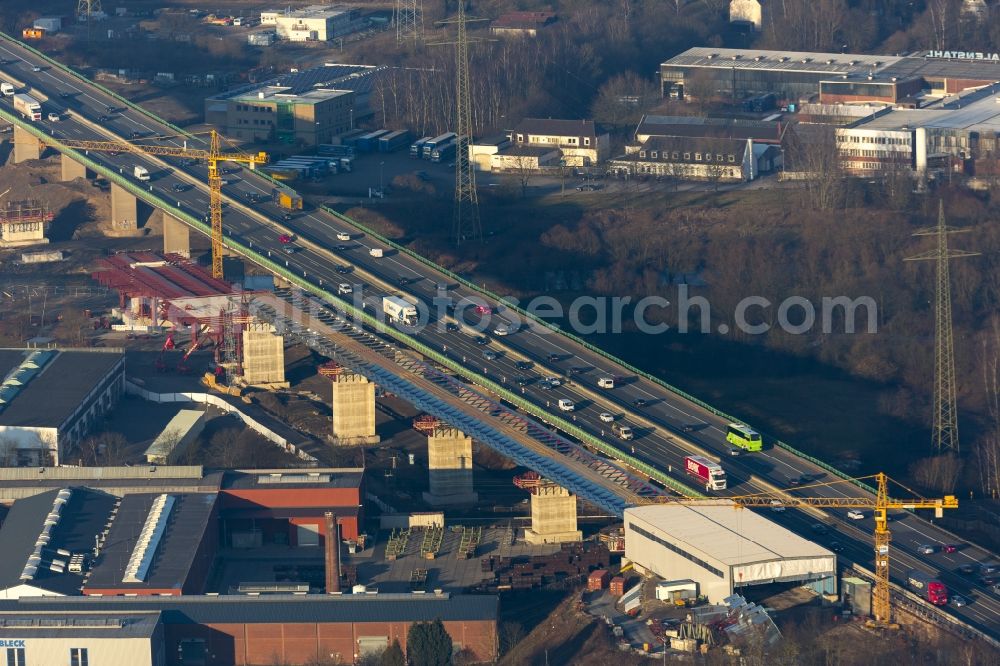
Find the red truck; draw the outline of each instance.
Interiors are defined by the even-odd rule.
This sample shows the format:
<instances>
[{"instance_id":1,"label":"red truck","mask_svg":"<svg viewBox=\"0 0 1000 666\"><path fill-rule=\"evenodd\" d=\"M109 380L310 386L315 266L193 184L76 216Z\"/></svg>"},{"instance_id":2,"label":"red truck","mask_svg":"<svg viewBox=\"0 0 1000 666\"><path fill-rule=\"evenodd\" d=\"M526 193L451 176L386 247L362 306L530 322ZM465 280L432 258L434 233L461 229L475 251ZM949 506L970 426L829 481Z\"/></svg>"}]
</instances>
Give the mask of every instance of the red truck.
<instances>
[{"instance_id":1,"label":"red truck","mask_svg":"<svg viewBox=\"0 0 1000 666\"><path fill-rule=\"evenodd\" d=\"M703 482L706 490L724 490L727 486L726 473L719 464L702 456L693 455L685 457L685 469L687 473L697 478Z\"/></svg>"},{"instance_id":2,"label":"red truck","mask_svg":"<svg viewBox=\"0 0 1000 666\"><path fill-rule=\"evenodd\" d=\"M942 606L947 605L949 598L949 593L946 585L932 576L920 570L910 570L907 575L907 579L908 585L927 601L935 605Z\"/></svg>"}]
</instances>

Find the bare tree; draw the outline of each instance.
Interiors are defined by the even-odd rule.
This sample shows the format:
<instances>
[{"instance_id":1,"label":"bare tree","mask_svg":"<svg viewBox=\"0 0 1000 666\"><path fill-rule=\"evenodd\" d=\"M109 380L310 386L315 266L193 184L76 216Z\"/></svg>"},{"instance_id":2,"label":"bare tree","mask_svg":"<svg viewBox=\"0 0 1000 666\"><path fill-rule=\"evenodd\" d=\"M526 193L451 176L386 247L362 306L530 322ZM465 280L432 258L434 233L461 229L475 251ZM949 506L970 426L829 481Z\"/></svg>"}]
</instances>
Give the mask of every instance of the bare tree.
<instances>
[{"instance_id":1,"label":"bare tree","mask_svg":"<svg viewBox=\"0 0 1000 666\"><path fill-rule=\"evenodd\" d=\"M995 498L1000 496L1000 322L994 317L991 329L982 343L982 359L983 377L986 400L986 408L989 419L987 430L976 445L976 457L981 492L986 496Z\"/></svg>"}]
</instances>

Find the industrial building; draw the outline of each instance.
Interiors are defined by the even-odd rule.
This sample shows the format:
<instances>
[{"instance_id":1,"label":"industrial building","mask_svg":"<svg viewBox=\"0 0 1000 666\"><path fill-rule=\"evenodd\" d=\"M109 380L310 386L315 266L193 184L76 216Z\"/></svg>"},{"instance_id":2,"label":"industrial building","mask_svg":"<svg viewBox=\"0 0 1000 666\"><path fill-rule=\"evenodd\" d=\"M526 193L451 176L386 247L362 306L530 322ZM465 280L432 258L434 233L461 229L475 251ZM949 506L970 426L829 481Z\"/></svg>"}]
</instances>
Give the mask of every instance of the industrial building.
<instances>
[{"instance_id":1,"label":"industrial building","mask_svg":"<svg viewBox=\"0 0 1000 666\"><path fill-rule=\"evenodd\" d=\"M719 99L736 102L757 96L775 94L781 106L814 101L822 103L874 103L919 105L920 97L952 94L1000 81L1000 60L990 59L989 54L949 51L929 51L907 56L871 55L696 47L688 50L661 64L660 72L662 92L665 97Z\"/></svg>"},{"instance_id":2,"label":"industrial building","mask_svg":"<svg viewBox=\"0 0 1000 666\"><path fill-rule=\"evenodd\" d=\"M516 148L535 148L558 149L562 166L578 167L595 165L607 158L610 147L609 135L605 132L598 132L594 122L587 120L572 120L524 118L510 134L510 139Z\"/></svg>"},{"instance_id":3,"label":"industrial building","mask_svg":"<svg viewBox=\"0 0 1000 666\"><path fill-rule=\"evenodd\" d=\"M467 649L477 662L492 662L497 656L498 597L491 595L429 594L360 594L296 596L284 595L195 597L75 598L28 598L0 603L0 644L20 655L20 664L70 664L73 651L89 660L72 663L142 666L246 666L275 663L298 665L321 663L350 663L371 653L379 653L397 639L405 650L408 628L414 622L441 620L457 651Z\"/></svg>"},{"instance_id":4,"label":"industrial building","mask_svg":"<svg viewBox=\"0 0 1000 666\"><path fill-rule=\"evenodd\" d=\"M205 105L206 122L215 126L224 134L246 141L261 141L276 140L310 146L332 142L334 138L349 131L372 115L369 101L374 80L387 70L381 67L330 63L323 66L292 73L264 82L246 86L206 98Z\"/></svg>"},{"instance_id":5,"label":"industrial building","mask_svg":"<svg viewBox=\"0 0 1000 666\"><path fill-rule=\"evenodd\" d=\"M63 465L73 449L117 403L124 390L124 357L121 349L0 349L0 372L4 378L0 386L0 457L6 466Z\"/></svg>"},{"instance_id":6,"label":"industrial building","mask_svg":"<svg viewBox=\"0 0 1000 666\"><path fill-rule=\"evenodd\" d=\"M555 12L547 11L516 11L506 13L491 22L490 29L492 34L502 36L527 37L536 37L538 32L556 23L558 17Z\"/></svg>"},{"instance_id":7,"label":"industrial building","mask_svg":"<svg viewBox=\"0 0 1000 666\"><path fill-rule=\"evenodd\" d=\"M691 580L698 583L700 594L706 596L710 602L717 602L729 596L740 586L797 581L825 594L836 593L837 562L834 553L783 528L753 511L735 508L731 502L723 501L701 505L668 504L627 508L625 512L625 556L640 571L656 575L666 580Z\"/></svg>"},{"instance_id":8,"label":"industrial building","mask_svg":"<svg viewBox=\"0 0 1000 666\"><path fill-rule=\"evenodd\" d=\"M13 599L29 596L62 596L203 595L220 548L251 549L265 546L302 547L328 547L324 532L326 512L334 513L340 541L357 542L363 517L362 496L363 470L357 469L261 470L203 474L200 468L136 468L42 468L32 476L4 474L0 486L14 488L8 493L17 497L0 529L0 543L4 543L4 557L0 559L0 598Z\"/></svg>"},{"instance_id":9,"label":"industrial building","mask_svg":"<svg viewBox=\"0 0 1000 666\"><path fill-rule=\"evenodd\" d=\"M262 25L273 25L278 38L291 41L328 41L357 31L368 25L368 20L355 8L332 5L315 5L296 10L266 10L261 12L260 19Z\"/></svg>"},{"instance_id":10,"label":"industrial building","mask_svg":"<svg viewBox=\"0 0 1000 666\"><path fill-rule=\"evenodd\" d=\"M626 176L651 175L687 179L726 182L745 182L773 172L782 165L782 141L788 128L788 123L682 116L644 115L636 129L634 143L626 146L624 155L609 161L608 167L611 172Z\"/></svg>"}]
</instances>

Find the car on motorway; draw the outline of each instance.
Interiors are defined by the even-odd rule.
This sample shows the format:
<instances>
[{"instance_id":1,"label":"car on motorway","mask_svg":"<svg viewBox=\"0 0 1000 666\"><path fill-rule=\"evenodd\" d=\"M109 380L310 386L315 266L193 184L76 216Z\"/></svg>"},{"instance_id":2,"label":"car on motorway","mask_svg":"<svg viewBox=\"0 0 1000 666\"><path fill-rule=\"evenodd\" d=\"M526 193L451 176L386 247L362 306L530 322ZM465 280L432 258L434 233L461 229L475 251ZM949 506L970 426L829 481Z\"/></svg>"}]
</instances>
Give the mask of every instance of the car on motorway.
<instances>
[{"instance_id":1,"label":"car on motorway","mask_svg":"<svg viewBox=\"0 0 1000 666\"><path fill-rule=\"evenodd\" d=\"M249 191L244 191L243 195L247 202L252 204L260 202L260 197L258 193Z\"/></svg>"},{"instance_id":2,"label":"car on motorway","mask_svg":"<svg viewBox=\"0 0 1000 666\"><path fill-rule=\"evenodd\" d=\"M59 97L64 99L68 98L72 96L72 93L68 91L63 91L59 93Z\"/></svg>"},{"instance_id":3,"label":"car on motorway","mask_svg":"<svg viewBox=\"0 0 1000 666\"><path fill-rule=\"evenodd\" d=\"M599 185L587 184L583 184L576 187L576 191L595 191L599 189Z\"/></svg>"},{"instance_id":4,"label":"car on motorway","mask_svg":"<svg viewBox=\"0 0 1000 666\"><path fill-rule=\"evenodd\" d=\"M132 131L130 134L130 138L134 140L139 139L143 137L143 134L137 131Z\"/></svg>"},{"instance_id":5,"label":"car on motorway","mask_svg":"<svg viewBox=\"0 0 1000 666\"><path fill-rule=\"evenodd\" d=\"M106 123L110 121L111 120L109 116L103 115L99 115L97 118L98 123Z\"/></svg>"},{"instance_id":6,"label":"car on motorway","mask_svg":"<svg viewBox=\"0 0 1000 666\"><path fill-rule=\"evenodd\" d=\"M506 325L500 324L493 329L493 334L500 337L507 336L509 332Z\"/></svg>"},{"instance_id":7,"label":"car on motorway","mask_svg":"<svg viewBox=\"0 0 1000 666\"><path fill-rule=\"evenodd\" d=\"M565 411L567 412L575 410L575 404L573 400L563 398L558 400L558 406L561 411Z\"/></svg>"},{"instance_id":8,"label":"car on motorway","mask_svg":"<svg viewBox=\"0 0 1000 666\"><path fill-rule=\"evenodd\" d=\"M483 350L483 358L488 361L496 361L498 357L496 352L489 350Z\"/></svg>"},{"instance_id":9,"label":"car on motorway","mask_svg":"<svg viewBox=\"0 0 1000 666\"><path fill-rule=\"evenodd\" d=\"M847 517L853 520L862 520L865 518L864 513L858 510L852 509L847 512Z\"/></svg>"},{"instance_id":10,"label":"car on motorway","mask_svg":"<svg viewBox=\"0 0 1000 666\"><path fill-rule=\"evenodd\" d=\"M821 523L813 523L810 527L811 530L817 534L823 535L828 533L829 531L828 527Z\"/></svg>"},{"instance_id":11,"label":"car on motorway","mask_svg":"<svg viewBox=\"0 0 1000 666\"><path fill-rule=\"evenodd\" d=\"M460 326L456 323L448 322L445 326L446 332L457 332L460 330Z\"/></svg>"},{"instance_id":12,"label":"car on motorway","mask_svg":"<svg viewBox=\"0 0 1000 666\"><path fill-rule=\"evenodd\" d=\"M283 249L285 253L290 254L294 254L300 250L300 248L296 246L292 245L286 245Z\"/></svg>"},{"instance_id":13,"label":"car on motorway","mask_svg":"<svg viewBox=\"0 0 1000 666\"><path fill-rule=\"evenodd\" d=\"M172 190L179 193L184 192L190 189L190 185L183 183L176 183L172 185Z\"/></svg>"},{"instance_id":14,"label":"car on motorway","mask_svg":"<svg viewBox=\"0 0 1000 666\"><path fill-rule=\"evenodd\" d=\"M47 117L48 121L53 122L59 122L61 119L61 114L54 112L48 112Z\"/></svg>"},{"instance_id":15,"label":"car on motorway","mask_svg":"<svg viewBox=\"0 0 1000 666\"><path fill-rule=\"evenodd\" d=\"M515 382L520 386L525 386L531 383L531 378L524 376L515 376Z\"/></svg>"},{"instance_id":16,"label":"car on motorway","mask_svg":"<svg viewBox=\"0 0 1000 666\"><path fill-rule=\"evenodd\" d=\"M346 245L342 244L337 244L334 249L337 251L346 251L350 249L350 247Z\"/></svg>"},{"instance_id":17,"label":"car on motorway","mask_svg":"<svg viewBox=\"0 0 1000 666\"><path fill-rule=\"evenodd\" d=\"M924 555L930 555L935 553L937 549L934 545L926 544L922 544L917 547L917 553Z\"/></svg>"},{"instance_id":18,"label":"car on motorway","mask_svg":"<svg viewBox=\"0 0 1000 666\"><path fill-rule=\"evenodd\" d=\"M785 512L786 508L781 501L777 499L773 499L770 503L770 507L773 512Z\"/></svg>"},{"instance_id":19,"label":"car on motorway","mask_svg":"<svg viewBox=\"0 0 1000 666\"><path fill-rule=\"evenodd\" d=\"M489 339L485 336L477 336L475 339L475 343L479 345L485 345L489 343Z\"/></svg>"},{"instance_id":20,"label":"car on motorway","mask_svg":"<svg viewBox=\"0 0 1000 666\"><path fill-rule=\"evenodd\" d=\"M489 306L480 304L475 307L475 312L480 315L489 314L493 311Z\"/></svg>"},{"instance_id":21,"label":"car on motorway","mask_svg":"<svg viewBox=\"0 0 1000 666\"><path fill-rule=\"evenodd\" d=\"M543 381L539 384L539 388L542 390L548 391L553 389L554 388L555 388L552 384L547 381Z\"/></svg>"},{"instance_id":22,"label":"car on motorway","mask_svg":"<svg viewBox=\"0 0 1000 666\"><path fill-rule=\"evenodd\" d=\"M561 379L555 376L549 376L551 377L546 377L544 381L553 387L559 387L562 383Z\"/></svg>"},{"instance_id":23,"label":"car on motorway","mask_svg":"<svg viewBox=\"0 0 1000 666\"><path fill-rule=\"evenodd\" d=\"M633 406L638 408L642 408L648 406L648 401L639 397L638 399L633 400Z\"/></svg>"},{"instance_id":24,"label":"car on motorway","mask_svg":"<svg viewBox=\"0 0 1000 666\"><path fill-rule=\"evenodd\" d=\"M943 552L950 554L957 552L958 548L959 548L958 544L944 544L942 547Z\"/></svg>"},{"instance_id":25,"label":"car on motorway","mask_svg":"<svg viewBox=\"0 0 1000 666\"><path fill-rule=\"evenodd\" d=\"M517 361L514 366L519 370L528 370L532 368L534 364L530 361Z\"/></svg>"},{"instance_id":26,"label":"car on motorway","mask_svg":"<svg viewBox=\"0 0 1000 666\"><path fill-rule=\"evenodd\" d=\"M615 419L613 414L606 412L601 412L599 416L600 421L607 423L612 423Z\"/></svg>"},{"instance_id":27,"label":"car on motorway","mask_svg":"<svg viewBox=\"0 0 1000 666\"><path fill-rule=\"evenodd\" d=\"M351 284L345 283L340 283L338 286L338 294L343 295L347 295L353 293L353 288Z\"/></svg>"},{"instance_id":28,"label":"car on motorway","mask_svg":"<svg viewBox=\"0 0 1000 666\"><path fill-rule=\"evenodd\" d=\"M955 594L950 595L950 602L953 606L958 607L963 607L968 604L968 600L961 595Z\"/></svg>"},{"instance_id":29,"label":"car on motorway","mask_svg":"<svg viewBox=\"0 0 1000 666\"><path fill-rule=\"evenodd\" d=\"M828 546L830 550L836 553L843 552L844 546L841 542L837 541L831 541Z\"/></svg>"},{"instance_id":30,"label":"car on motorway","mask_svg":"<svg viewBox=\"0 0 1000 666\"><path fill-rule=\"evenodd\" d=\"M292 235L287 234L283 234L278 237L279 243L286 244L291 243L294 239Z\"/></svg>"},{"instance_id":31,"label":"car on motorway","mask_svg":"<svg viewBox=\"0 0 1000 666\"><path fill-rule=\"evenodd\" d=\"M349 233L343 232L338 232L336 235L337 240L344 241L349 241L351 240L351 236Z\"/></svg>"},{"instance_id":32,"label":"car on motorway","mask_svg":"<svg viewBox=\"0 0 1000 666\"><path fill-rule=\"evenodd\" d=\"M451 287L452 286L448 283L442 282L437 282L436 285L436 289L439 291L449 291Z\"/></svg>"},{"instance_id":33,"label":"car on motorway","mask_svg":"<svg viewBox=\"0 0 1000 666\"><path fill-rule=\"evenodd\" d=\"M117 107L109 105L105 109L108 114L112 114L117 112L118 111Z\"/></svg>"},{"instance_id":34,"label":"car on motorway","mask_svg":"<svg viewBox=\"0 0 1000 666\"><path fill-rule=\"evenodd\" d=\"M957 568L957 572L961 574L972 576L975 572L975 567L971 564L963 564Z\"/></svg>"},{"instance_id":35,"label":"car on motorway","mask_svg":"<svg viewBox=\"0 0 1000 666\"><path fill-rule=\"evenodd\" d=\"M986 564L982 564L980 567L980 572L982 575L991 576L1000 573L1000 565L990 563Z\"/></svg>"},{"instance_id":36,"label":"car on motorway","mask_svg":"<svg viewBox=\"0 0 1000 666\"><path fill-rule=\"evenodd\" d=\"M42 67L40 66L33 66L32 69L33 72L40 72L42 71Z\"/></svg>"},{"instance_id":37,"label":"car on motorway","mask_svg":"<svg viewBox=\"0 0 1000 666\"><path fill-rule=\"evenodd\" d=\"M560 361L560 355L556 353L551 353L546 356L548 362L553 363Z\"/></svg>"},{"instance_id":38,"label":"car on motorway","mask_svg":"<svg viewBox=\"0 0 1000 666\"><path fill-rule=\"evenodd\" d=\"M344 265L335 265L335 271L339 274L348 274L352 272L352 267Z\"/></svg>"}]
</instances>

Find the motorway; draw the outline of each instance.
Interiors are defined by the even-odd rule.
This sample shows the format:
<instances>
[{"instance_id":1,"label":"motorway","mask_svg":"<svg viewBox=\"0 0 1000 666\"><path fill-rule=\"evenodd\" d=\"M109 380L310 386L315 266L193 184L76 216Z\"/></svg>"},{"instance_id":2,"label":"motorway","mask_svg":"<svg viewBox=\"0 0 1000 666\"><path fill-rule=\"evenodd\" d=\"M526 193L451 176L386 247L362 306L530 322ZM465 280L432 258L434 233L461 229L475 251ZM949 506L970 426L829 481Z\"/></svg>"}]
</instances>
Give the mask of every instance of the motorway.
<instances>
[{"instance_id":1,"label":"motorway","mask_svg":"<svg viewBox=\"0 0 1000 666\"><path fill-rule=\"evenodd\" d=\"M770 447L759 453L729 456L725 421L657 384L640 377L572 340L531 322L506 336L491 334L496 325L515 321L516 313L459 284L408 255L397 253L323 210L307 210L288 220L270 201L271 183L234 164L223 193L231 202L224 212L224 230L322 289L333 293L341 281L363 286L348 298L378 312L382 294L406 294L429 304L442 296L459 303L486 303L494 313L483 317L471 308L459 308L439 319L431 315L431 325L406 331L425 344L442 351L474 373L484 374L612 444L618 442L597 415L607 411L636 430L636 440L618 443L623 449L692 486L696 482L683 474L683 458L696 446L722 462L729 478L729 490L719 494L751 494L770 490L753 476L796 496L866 496L865 491L847 483L831 483L837 478L782 448ZM49 111L67 112L61 121L35 123L56 137L102 140L114 135L129 141L138 132L136 143L156 143L153 136L168 136L159 145L183 145L184 139L169 136L175 131L122 104L101 90L47 64L14 41L0 41L0 71L50 99L43 102L43 119ZM953 589L971 601L966 607L949 606L946 611L995 637L1000 637L1000 596L978 578L957 573L959 566L996 562L992 553L965 544L948 554L941 547L956 540L921 516L900 513L891 524L893 580L903 584L906 570L916 567L938 574ZM202 219L208 212L206 165L170 158L155 159L135 154L93 154L89 158L130 178L133 165L146 165L154 179L147 185L162 198ZM803 511L768 512L775 521L828 547L836 541L844 547L839 557L872 568L871 511L866 511L864 520L849 520L846 510L826 510L827 534L820 534L811 527L820 520ZM627 377L612 390L598 389L596 380L603 376ZM790 482L806 475L816 480L811 488L790 487ZM575 401L576 409L570 414L556 409L559 398ZM562 377L562 385L544 390L540 377ZM300 240L289 247L278 239L290 229ZM936 547L936 553L921 556L917 549L924 544ZM249 207L248 191L268 200ZM0 100L0 108L14 114L9 96ZM384 250L381 259L370 255L372 247ZM337 233L352 235L349 241L337 239ZM530 369L517 368L518 361L532 364ZM443 324L457 322L459 330L451 330ZM517 377L529 379L525 386L517 386ZM483 356L487 349L497 356L491 360Z\"/></svg>"}]
</instances>

